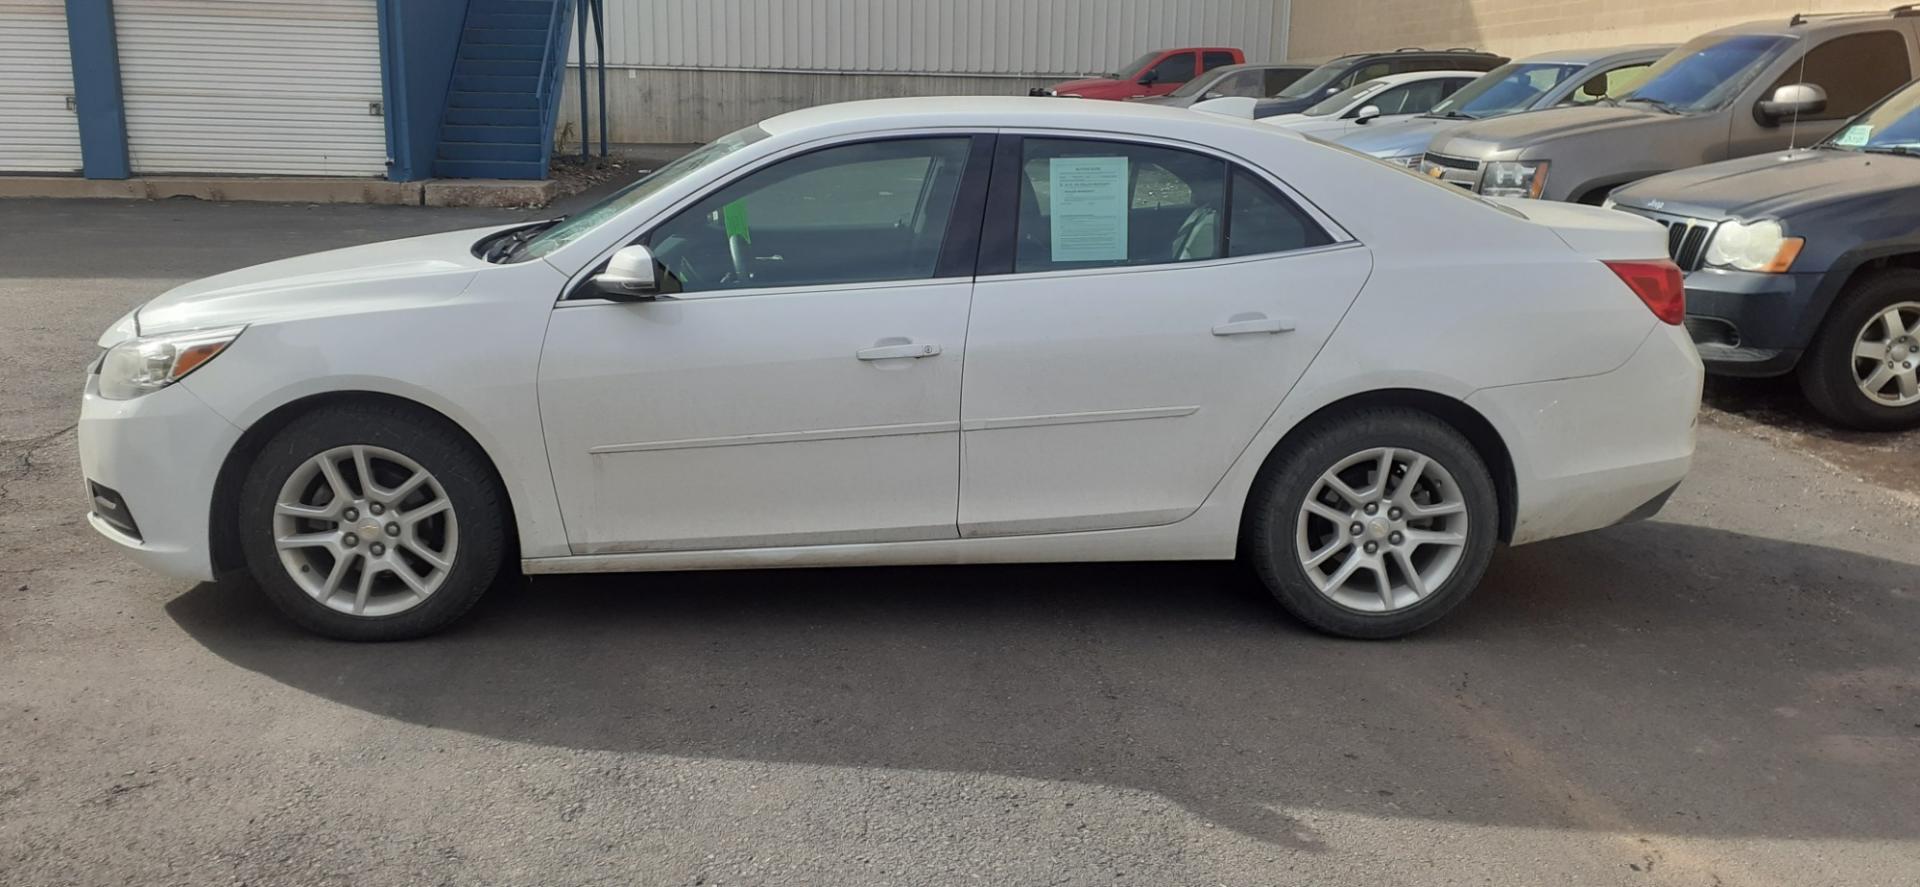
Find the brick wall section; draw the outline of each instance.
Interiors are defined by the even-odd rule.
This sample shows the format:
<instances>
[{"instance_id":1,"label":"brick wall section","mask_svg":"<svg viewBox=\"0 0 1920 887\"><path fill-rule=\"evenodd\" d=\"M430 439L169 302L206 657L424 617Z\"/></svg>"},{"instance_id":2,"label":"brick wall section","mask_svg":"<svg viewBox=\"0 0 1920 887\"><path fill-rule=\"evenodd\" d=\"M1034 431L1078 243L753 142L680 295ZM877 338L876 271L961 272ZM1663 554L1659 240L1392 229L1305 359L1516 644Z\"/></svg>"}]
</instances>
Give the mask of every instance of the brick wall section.
<instances>
[{"instance_id":1,"label":"brick wall section","mask_svg":"<svg viewBox=\"0 0 1920 887\"><path fill-rule=\"evenodd\" d=\"M1717 27L1774 17L1784 21L1797 12L1855 11L1892 8L1895 0L1677 0L1399 0L1292 0L1289 58L1296 60L1319 60L1347 52L1418 46L1433 48L1463 46L1486 49L1515 57L1555 49L1598 47L1638 43L1678 43Z\"/></svg>"}]
</instances>

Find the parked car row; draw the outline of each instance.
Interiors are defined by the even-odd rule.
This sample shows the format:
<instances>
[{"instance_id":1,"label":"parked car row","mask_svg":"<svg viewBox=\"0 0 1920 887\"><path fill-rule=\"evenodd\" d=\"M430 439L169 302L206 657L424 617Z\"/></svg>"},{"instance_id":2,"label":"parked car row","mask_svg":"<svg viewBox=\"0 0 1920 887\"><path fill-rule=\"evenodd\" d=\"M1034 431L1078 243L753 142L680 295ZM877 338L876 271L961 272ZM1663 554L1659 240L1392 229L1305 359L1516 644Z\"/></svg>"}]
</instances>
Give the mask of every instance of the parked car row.
<instances>
[{"instance_id":1,"label":"parked car row","mask_svg":"<svg viewBox=\"0 0 1920 887\"><path fill-rule=\"evenodd\" d=\"M1920 341L1920 227L1907 207L1914 184L1911 81L1920 69L1920 16L1909 6L1884 12L1805 16L1748 23L1702 34L1644 68L1618 67L1603 88L1592 78L1564 99L1469 114L1469 97L1495 95L1502 87L1492 74L1418 124L1345 135L1336 141L1482 195L1606 204L1653 219L1669 230L1669 254L1687 274L1690 331L1711 372L1748 376L1796 375L1810 403L1831 421L1854 428L1887 429L1920 426ZM1431 134L1416 160L1420 129ZM1550 61L1543 55L1505 72Z\"/></svg>"}]
</instances>

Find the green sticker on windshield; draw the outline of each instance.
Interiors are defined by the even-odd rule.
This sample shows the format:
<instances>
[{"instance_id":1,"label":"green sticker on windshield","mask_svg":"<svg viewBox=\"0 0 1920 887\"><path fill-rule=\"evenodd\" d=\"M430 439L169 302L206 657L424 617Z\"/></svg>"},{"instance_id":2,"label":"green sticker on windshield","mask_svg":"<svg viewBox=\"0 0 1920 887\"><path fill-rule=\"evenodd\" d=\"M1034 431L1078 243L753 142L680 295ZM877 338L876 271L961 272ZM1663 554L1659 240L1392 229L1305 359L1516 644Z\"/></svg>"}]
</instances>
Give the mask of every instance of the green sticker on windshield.
<instances>
[{"instance_id":1,"label":"green sticker on windshield","mask_svg":"<svg viewBox=\"0 0 1920 887\"><path fill-rule=\"evenodd\" d=\"M1858 124L1849 127L1836 138L1834 143L1839 146L1846 147L1863 147L1868 144L1873 127L1867 124Z\"/></svg>"},{"instance_id":2,"label":"green sticker on windshield","mask_svg":"<svg viewBox=\"0 0 1920 887\"><path fill-rule=\"evenodd\" d=\"M726 235L730 238L737 236L747 243L751 243L746 200L743 198L724 205L722 213Z\"/></svg>"}]
</instances>

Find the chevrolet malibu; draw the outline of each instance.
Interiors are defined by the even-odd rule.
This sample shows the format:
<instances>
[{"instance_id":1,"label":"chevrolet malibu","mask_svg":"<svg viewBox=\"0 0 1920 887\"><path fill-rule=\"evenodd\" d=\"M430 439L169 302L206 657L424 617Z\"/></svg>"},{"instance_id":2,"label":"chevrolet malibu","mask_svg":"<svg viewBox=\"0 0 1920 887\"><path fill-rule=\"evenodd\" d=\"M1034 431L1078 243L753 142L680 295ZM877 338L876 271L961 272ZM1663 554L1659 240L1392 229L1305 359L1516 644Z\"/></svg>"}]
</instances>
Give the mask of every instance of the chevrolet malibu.
<instances>
[{"instance_id":1,"label":"chevrolet malibu","mask_svg":"<svg viewBox=\"0 0 1920 887\"><path fill-rule=\"evenodd\" d=\"M421 636L456 621L501 574L1004 562L1245 559L1289 612L1323 631L1367 639L1402 635L1438 620L1477 586L1495 549L1598 528L1655 513L1688 469L1703 369L1682 327L1682 284L1657 224L1625 214L1563 204L1504 205L1266 125L1174 109L1022 98L916 99L834 105L781 115L708 144L572 218L395 241L278 261L184 285L143 304L107 331L85 386L79 435L92 526L141 562L188 581L245 573L297 624L336 638L371 640Z\"/></svg>"}]
</instances>

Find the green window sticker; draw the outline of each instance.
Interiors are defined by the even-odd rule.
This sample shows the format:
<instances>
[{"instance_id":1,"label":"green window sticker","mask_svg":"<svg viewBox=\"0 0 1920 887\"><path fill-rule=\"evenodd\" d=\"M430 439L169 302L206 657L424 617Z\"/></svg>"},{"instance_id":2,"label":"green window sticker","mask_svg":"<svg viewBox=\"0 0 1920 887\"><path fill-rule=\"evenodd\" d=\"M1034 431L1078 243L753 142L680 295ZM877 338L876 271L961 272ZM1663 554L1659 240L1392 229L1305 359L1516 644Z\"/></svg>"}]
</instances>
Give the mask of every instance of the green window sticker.
<instances>
[{"instance_id":1,"label":"green window sticker","mask_svg":"<svg viewBox=\"0 0 1920 887\"><path fill-rule=\"evenodd\" d=\"M752 243L750 233L746 200L743 198L724 205L722 212L725 232L729 238L737 236L747 243Z\"/></svg>"},{"instance_id":2,"label":"green window sticker","mask_svg":"<svg viewBox=\"0 0 1920 887\"><path fill-rule=\"evenodd\" d=\"M1835 144L1844 147L1863 147L1868 144L1873 127L1867 124L1857 124L1849 127L1835 139Z\"/></svg>"}]
</instances>

